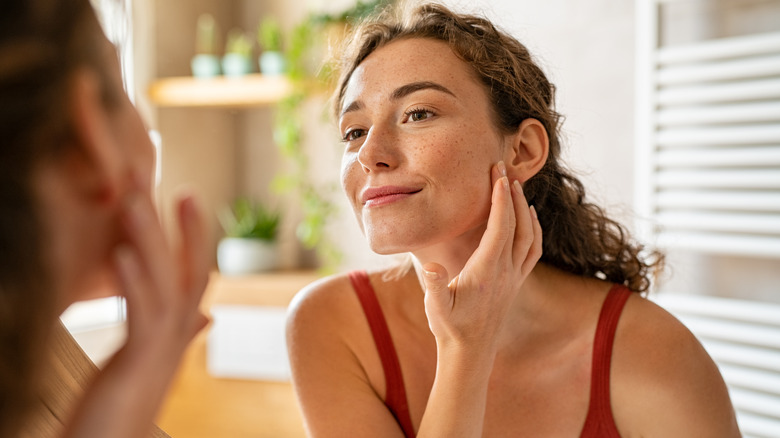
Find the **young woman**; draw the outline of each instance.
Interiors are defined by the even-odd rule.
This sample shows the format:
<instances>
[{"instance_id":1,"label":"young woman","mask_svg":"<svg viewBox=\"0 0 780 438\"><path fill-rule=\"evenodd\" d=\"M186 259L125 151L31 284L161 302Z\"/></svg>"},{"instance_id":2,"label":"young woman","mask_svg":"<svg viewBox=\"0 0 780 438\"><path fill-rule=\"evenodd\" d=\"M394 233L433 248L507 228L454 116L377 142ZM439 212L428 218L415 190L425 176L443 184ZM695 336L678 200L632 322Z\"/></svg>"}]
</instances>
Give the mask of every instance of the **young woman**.
<instances>
[{"instance_id":1,"label":"young woman","mask_svg":"<svg viewBox=\"0 0 780 438\"><path fill-rule=\"evenodd\" d=\"M715 365L689 331L667 313L641 296L662 259L658 256L644 257L641 246L632 242L623 227L608 218L600 208L585 201L583 185L560 164L559 118L553 107L553 88L523 45L481 17L456 14L440 5L427 3L394 20L389 14L358 27L345 57L334 106L344 144L342 184L372 250L382 254L411 252L412 268L334 276L309 286L298 297L289 315L288 338L293 380L311 437L369 436L374 437L582 436L587 437L739 437L727 390Z\"/></svg>"},{"instance_id":2,"label":"young woman","mask_svg":"<svg viewBox=\"0 0 780 438\"><path fill-rule=\"evenodd\" d=\"M123 90L116 51L103 34L89 0L30 0L5 4L0 19L0 251L0 436L13 437L30 428L30 413L43 390L39 383L60 370L47 369L48 351L53 350L59 314L75 300L118 293L127 297L128 335L125 345L90 383L71 411L59 433L69 437L143 437L152 430L152 422L187 343L207 322L197 308L207 280L208 257L205 249L202 218L191 196L183 197L178 207L180 248L167 246L151 198L154 152L143 124ZM59 394L60 399L69 400L74 394Z\"/></svg>"}]
</instances>

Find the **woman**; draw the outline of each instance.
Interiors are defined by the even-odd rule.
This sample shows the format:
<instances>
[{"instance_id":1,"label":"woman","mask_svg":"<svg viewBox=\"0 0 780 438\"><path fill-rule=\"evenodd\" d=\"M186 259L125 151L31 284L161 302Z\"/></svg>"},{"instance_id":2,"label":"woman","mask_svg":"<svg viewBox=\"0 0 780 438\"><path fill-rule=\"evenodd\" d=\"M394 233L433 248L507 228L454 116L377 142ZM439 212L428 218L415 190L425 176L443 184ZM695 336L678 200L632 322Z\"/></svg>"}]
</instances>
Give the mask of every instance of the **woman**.
<instances>
[{"instance_id":1,"label":"woman","mask_svg":"<svg viewBox=\"0 0 780 438\"><path fill-rule=\"evenodd\" d=\"M577 436L600 437L732 437L740 435L724 383L715 366L695 338L669 314L637 294L648 289L653 270L660 268L660 257L645 258L620 225L607 218L601 209L584 201L584 187L560 164L559 118L553 107L553 87L522 45L481 17L456 14L439 5L428 3L395 20L386 15L359 27L345 53L334 106L345 145L341 181L372 250L382 254L411 252L414 269L333 276L310 286L296 298L287 327L294 383L310 435L317 437L369 436L374 437Z\"/></svg>"},{"instance_id":2,"label":"woman","mask_svg":"<svg viewBox=\"0 0 780 438\"><path fill-rule=\"evenodd\" d=\"M154 151L141 120L123 90L116 50L104 36L89 0L32 0L5 4L0 19L0 155L0 327L0 436L13 437L31 428L31 411L37 404L42 378L55 372L46 368L48 350L52 350L59 314L75 300L118 293L127 298L128 336L124 346L92 381L64 423L61 437L145 437L152 429L152 421L188 342L207 322L197 308L207 280L207 258L203 236L203 221L191 196L183 197L178 207L181 246L175 251L166 244L151 198ZM58 395L67 401L73 394Z\"/></svg>"}]
</instances>

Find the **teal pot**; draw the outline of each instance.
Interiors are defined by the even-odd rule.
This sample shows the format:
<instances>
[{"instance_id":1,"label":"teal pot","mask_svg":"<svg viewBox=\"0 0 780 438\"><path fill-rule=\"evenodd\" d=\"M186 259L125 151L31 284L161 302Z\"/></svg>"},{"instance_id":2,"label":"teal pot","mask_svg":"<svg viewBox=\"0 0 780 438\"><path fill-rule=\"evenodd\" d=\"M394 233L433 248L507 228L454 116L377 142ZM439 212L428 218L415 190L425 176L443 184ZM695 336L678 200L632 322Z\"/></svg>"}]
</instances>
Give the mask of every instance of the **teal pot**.
<instances>
[{"instance_id":1,"label":"teal pot","mask_svg":"<svg viewBox=\"0 0 780 438\"><path fill-rule=\"evenodd\" d=\"M220 75L221 71L219 58L215 55L205 54L198 54L193 57L191 61L191 67L193 76L199 78L211 78Z\"/></svg>"},{"instance_id":2,"label":"teal pot","mask_svg":"<svg viewBox=\"0 0 780 438\"><path fill-rule=\"evenodd\" d=\"M246 238L224 238L219 241L217 252L217 262L220 272L224 275L244 275L272 270L277 267L277 246L275 242L260 239Z\"/></svg>"},{"instance_id":3,"label":"teal pot","mask_svg":"<svg viewBox=\"0 0 780 438\"><path fill-rule=\"evenodd\" d=\"M222 60L222 66L224 75L230 77L238 77L246 75L252 72L252 65L251 58L247 56L235 53L227 53Z\"/></svg>"},{"instance_id":4,"label":"teal pot","mask_svg":"<svg viewBox=\"0 0 780 438\"><path fill-rule=\"evenodd\" d=\"M276 51L266 51L261 54L259 61L260 72L265 75L280 75L285 73L286 69L286 63L283 53Z\"/></svg>"}]
</instances>

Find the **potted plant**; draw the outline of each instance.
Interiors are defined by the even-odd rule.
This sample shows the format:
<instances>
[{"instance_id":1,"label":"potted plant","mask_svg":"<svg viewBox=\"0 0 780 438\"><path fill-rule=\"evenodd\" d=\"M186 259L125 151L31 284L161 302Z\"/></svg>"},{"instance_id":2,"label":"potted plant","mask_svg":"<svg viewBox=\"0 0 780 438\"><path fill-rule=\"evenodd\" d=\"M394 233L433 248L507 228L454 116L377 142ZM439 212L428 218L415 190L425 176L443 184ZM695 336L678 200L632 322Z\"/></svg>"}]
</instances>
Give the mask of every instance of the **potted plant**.
<instances>
[{"instance_id":1,"label":"potted plant","mask_svg":"<svg viewBox=\"0 0 780 438\"><path fill-rule=\"evenodd\" d=\"M240 28L233 28L228 34L225 53L222 62L223 72L225 76L234 77L239 77L251 73L252 69L252 41Z\"/></svg>"},{"instance_id":2,"label":"potted plant","mask_svg":"<svg viewBox=\"0 0 780 438\"><path fill-rule=\"evenodd\" d=\"M262 51L258 61L261 73L268 75L278 75L283 74L286 70L286 63L282 49L282 42L283 36L281 28L277 20L270 16L266 16L261 22L258 27L257 34L257 39Z\"/></svg>"},{"instance_id":3,"label":"potted plant","mask_svg":"<svg viewBox=\"0 0 780 438\"><path fill-rule=\"evenodd\" d=\"M238 198L231 207L225 210L220 214L219 218L226 235L218 244L217 255L217 261L220 272L225 275L239 275L270 270L277 266L277 250L276 239L280 218L278 213L267 208L259 203L253 202L245 198Z\"/></svg>"},{"instance_id":4,"label":"potted plant","mask_svg":"<svg viewBox=\"0 0 780 438\"><path fill-rule=\"evenodd\" d=\"M193 76L199 78L210 78L220 75L220 61L216 54L217 42L217 26L213 16L209 14L202 14L198 17L196 35L196 54L191 61L191 67Z\"/></svg>"}]
</instances>

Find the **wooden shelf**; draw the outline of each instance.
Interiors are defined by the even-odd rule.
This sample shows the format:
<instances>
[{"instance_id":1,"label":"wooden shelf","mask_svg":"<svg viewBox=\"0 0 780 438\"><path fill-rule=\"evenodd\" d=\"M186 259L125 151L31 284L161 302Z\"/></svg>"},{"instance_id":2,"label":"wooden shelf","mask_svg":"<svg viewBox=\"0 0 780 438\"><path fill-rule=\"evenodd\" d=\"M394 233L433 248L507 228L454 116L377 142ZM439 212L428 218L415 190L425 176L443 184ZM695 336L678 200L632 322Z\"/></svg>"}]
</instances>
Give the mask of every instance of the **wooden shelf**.
<instances>
[{"instance_id":1,"label":"wooden shelf","mask_svg":"<svg viewBox=\"0 0 780 438\"><path fill-rule=\"evenodd\" d=\"M220 77L204 79L189 77L174 77L158 79L150 85L149 94L152 102L158 106L165 107L246 107L270 105L279 101L289 95L292 88L291 84L285 76L266 76L259 74L252 74L240 78Z\"/></svg>"}]
</instances>

